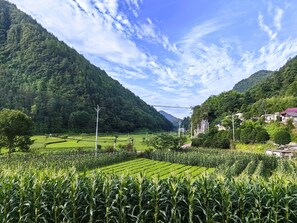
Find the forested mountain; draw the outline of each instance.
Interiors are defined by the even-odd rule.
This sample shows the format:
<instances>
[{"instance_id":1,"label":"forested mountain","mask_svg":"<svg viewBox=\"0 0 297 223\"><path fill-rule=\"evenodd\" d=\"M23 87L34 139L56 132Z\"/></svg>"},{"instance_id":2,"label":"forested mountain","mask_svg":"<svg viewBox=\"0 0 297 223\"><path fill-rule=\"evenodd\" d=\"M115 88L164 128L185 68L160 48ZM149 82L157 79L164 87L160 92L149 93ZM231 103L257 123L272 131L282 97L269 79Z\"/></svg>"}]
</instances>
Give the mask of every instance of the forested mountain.
<instances>
[{"instance_id":1,"label":"forested mountain","mask_svg":"<svg viewBox=\"0 0 297 223\"><path fill-rule=\"evenodd\" d=\"M19 10L13 5L3 0L0 1L0 108L9 108L20 109L32 117L36 125L36 131L40 133L47 132L55 132L71 130L90 131L94 129L96 113L94 109L98 103L101 107L99 118L99 125L100 131L131 131L142 128L147 128L153 130L168 130L172 128L172 124L154 109L110 77L102 70L92 64L74 50L48 32L29 16Z\"/></svg>"},{"instance_id":2,"label":"forested mountain","mask_svg":"<svg viewBox=\"0 0 297 223\"><path fill-rule=\"evenodd\" d=\"M240 92L244 92L246 91L255 85L259 84L261 81L265 80L265 79L273 74L273 71L263 70L261 70L253 74L249 77L238 82L233 88L233 90Z\"/></svg>"},{"instance_id":3,"label":"forested mountain","mask_svg":"<svg viewBox=\"0 0 297 223\"><path fill-rule=\"evenodd\" d=\"M158 112L162 115L174 125L174 127L178 127L179 126L179 122L183 121L182 120L178 118L177 118L170 114L164 111L160 111Z\"/></svg>"},{"instance_id":4,"label":"forested mountain","mask_svg":"<svg viewBox=\"0 0 297 223\"><path fill-rule=\"evenodd\" d=\"M238 112L242 112L247 119L254 116L259 116L265 113L273 113L282 111L289 107L297 107L297 56L292 59L288 60L284 66L265 79L261 81L244 92L242 93L233 90L231 91L224 92L216 96L211 96L203 103L195 107L193 112L192 119L194 126L203 119L208 119L213 124L218 123L227 115Z\"/></svg>"}]
</instances>

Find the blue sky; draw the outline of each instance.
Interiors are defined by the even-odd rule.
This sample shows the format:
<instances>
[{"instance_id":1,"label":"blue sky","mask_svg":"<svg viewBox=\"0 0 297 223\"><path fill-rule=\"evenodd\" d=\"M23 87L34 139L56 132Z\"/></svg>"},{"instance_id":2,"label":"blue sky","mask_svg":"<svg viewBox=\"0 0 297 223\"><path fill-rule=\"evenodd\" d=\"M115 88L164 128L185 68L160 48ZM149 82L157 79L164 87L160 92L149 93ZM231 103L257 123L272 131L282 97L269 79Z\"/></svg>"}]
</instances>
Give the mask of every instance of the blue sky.
<instances>
[{"instance_id":1,"label":"blue sky","mask_svg":"<svg viewBox=\"0 0 297 223\"><path fill-rule=\"evenodd\" d=\"M297 4L295 0L189 0L44 0L40 1L32 0L8 0L16 4L18 8L29 14L53 34L83 55L94 64L102 69L149 104L190 107L200 104L210 96L232 89L235 83L261 69L277 70L291 57L297 56ZM161 109L181 118L190 114L190 109Z\"/></svg>"}]
</instances>

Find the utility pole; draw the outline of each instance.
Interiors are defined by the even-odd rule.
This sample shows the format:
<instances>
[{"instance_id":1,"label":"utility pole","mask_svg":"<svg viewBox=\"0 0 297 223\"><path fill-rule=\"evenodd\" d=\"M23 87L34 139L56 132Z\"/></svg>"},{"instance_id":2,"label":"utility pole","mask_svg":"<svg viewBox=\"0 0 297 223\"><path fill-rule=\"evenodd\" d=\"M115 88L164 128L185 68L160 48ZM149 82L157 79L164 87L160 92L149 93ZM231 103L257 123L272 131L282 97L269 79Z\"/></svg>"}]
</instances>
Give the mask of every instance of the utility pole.
<instances>
[{"instance_id":1,"label":"utility pole","mask_svg":"<svg viewBox=\"0 0 297 223\"><path fill-rule=\"evenodd\" d=\"M179 121L178 134L179 139L181 135L181 122Z\"/></svg>"},{"instance_id":2,"label":"utility pole","mask_svg":"<svg viewBox=\"0 0 297 223\"><path fill-rule=\"evenodd\" d=\"M95 147L95 156L97 156L98 148L98 126L99 116L99 112L101 108L100 108L98 104L97 107L95 109L96 113L97 111L96 126L96 132Z\"/></svg>"},{"instance_id":3,"label":"utility pole","mask_svg":"<svg viewBox=\"0 0 297 223\"><path fill-rule=\"evenodd\" d=\"M235 133L234 120L234 114L232 114L232 125L233 137L233 141L235 141Z\"/></svg>"},{"instance_id":4,"label":"utility pole","mask_svg":"<svg viewBox=\"0 0 297 223\"><path fill-rule=\"evenodd\" d=\"M181 121L179 121L178 133L179 141L179 148L181 145Z\"/></svg>"}]
</instances>

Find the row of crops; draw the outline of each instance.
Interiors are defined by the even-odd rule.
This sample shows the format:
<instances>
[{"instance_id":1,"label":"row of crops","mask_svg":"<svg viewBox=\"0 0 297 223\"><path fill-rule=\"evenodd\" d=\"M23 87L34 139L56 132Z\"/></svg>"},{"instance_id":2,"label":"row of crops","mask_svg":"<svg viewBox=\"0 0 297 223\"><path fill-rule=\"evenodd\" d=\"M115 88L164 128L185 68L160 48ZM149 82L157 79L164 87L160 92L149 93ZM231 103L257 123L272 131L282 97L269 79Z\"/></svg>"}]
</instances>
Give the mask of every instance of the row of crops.
<instances>
[{"instance_id":1,"label":"row of crops","mask_svg":"<svg viewBox=\"0 0 297 223\"><path fill-rule=\"evenodd\" d=\"M147 177L157 177L161 179L166 178L172 176L184 176L188 175L193 178L198 176L204 173L210 173L214 171L214 168L210 168L195 166L189 166L181 164L175 164L167 162L155 161L148 159L142 158L132 160L116 164L115 164L100 168L100 170L107 174L115 174L119 175L123 174L131 176L136 176L140 173L144 174Z\"/></svg>"},{"instance_id":2,"label":"row of crops","mask_svg":"<svg viewBox=\"0 0 297 223\"><path fill-rule=\"evenodd\" d=\"M90 176L75 174L70 171L60 171L58 175L25 173L19 174L0 174L0 222L123 222L146 222L151 223L156 222L182 222L186 223L193 222L297 222L297 182L274 179L265 180L261 178L235 180L216 177L201 177L194 180L188 177L172 177L164 179L150 178L139 176L135 178L130 176L105 175L100 171Z\"/></svg>"},{"instance_id":3,"label":"row of crops","mask_svg":"<svg viewBox=\"0 0 297 223\"><path fill-rule=\"evenodd\" d=\"M96 156L94 152L89 152L83 151L79 152L75 152L71 151L73 152L67 153L68 152L49 154L39 154L35 153L21 154L14 154L10 156L0 156L0 173L4 170L10 169L11 170L17 169L28 170L43 170L47 169L52 170L68 169L74 167L79 171L89 170L116 163L121 162L135 158L135 154L125 152L107 153L98 153Z\"/></svg>"},{"instance_id":4,"label":"row of crops","mask_svg":"<svg viewBox=\"0 0 297 223\"><path fill-rule=\"evenodd\" d=\"M242 175L242 174L252 176L252 175L256 176L269 177L273 175L274 173L279 172L283 173L284 171L288 175L296 175L297 171L297 165L293 161L287 160L281 160L278 158L272 156L268 156L260 154L256 154L236 152L227 150L211 149L204 149L200 148L185 152L181 152L163 151L159 150L148 153L144 156L153 160L164 161L174 163L185 164L183 165L201 166L209 168L216 168L216 172L221 174L227 177L234 177Z\"/></svg>"}]
</instances>

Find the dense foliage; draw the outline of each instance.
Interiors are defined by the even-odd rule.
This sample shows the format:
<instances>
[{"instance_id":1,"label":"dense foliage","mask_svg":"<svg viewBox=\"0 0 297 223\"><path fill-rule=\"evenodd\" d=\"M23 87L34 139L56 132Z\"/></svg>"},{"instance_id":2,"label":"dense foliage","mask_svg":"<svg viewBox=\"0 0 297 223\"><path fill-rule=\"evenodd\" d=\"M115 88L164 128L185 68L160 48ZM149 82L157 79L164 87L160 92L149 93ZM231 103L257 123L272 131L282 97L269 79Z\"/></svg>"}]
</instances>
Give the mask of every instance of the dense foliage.
<instances>
[{"instance_id":1,"label":"dense foliage","mask_svg":"<svg viewBox=\"0 0 297 223\"><path fill-rule=\"evenodd\" d=\"M283 145L287 144L291 142L291 137L289 131L282 129L284 130L281 130L277 132L276 133L274 137L274 139L275 143Z\"/></svg>"},{"instance_id":2,"label":"dense foliage","mask_svg":"<svg viewBox=\"0 0 297 223\"><path fill-rule=\"evenodd\" d=\"M225 149L230 148L230 137L232 137L230 133L232 132L228 131L217 131L216 129L212 129L212 130L204 134L202 133L200 134L196 137L192 138L192 146L197 147L220 148Z\"/></svg>"},{"instance_id":3,"label":"dense foliage","mask_svg":"<svg viewBox=\"0 0 297 223\"><path fill-rule=\"evenodd\" d=\"M240 92L244 92L246 91L255 85L264 80L268 77L272 75L273 73L272 71L262 70L259 71L253 74L249 77L238 82L233 88L233 90Z\"/></svg>"},{"instance_id":4,"label":"dense foliage","mask_svg":"<svg viewBox=\"0 0 297 223\"><path fill-rule=\"evenodd\" d=\"M224 92L216 96L209 97L205 102L200 105L195 107L192 115L193 125L195 126L203 119L208 119L212 125L219 123L227 116L238 112L242 112L246 118L258 117L262 115L276 112L280 112L290 107L297 107L297 57L291 59L281 68L277 71L274 72L263 80L242 93L232 90L233 91Z\"/></svg>"},{"instance_id":5,"label":"dense foliage","mask_svg":"<svg viewBox=\"0 0 297 223\"><path fill-rule=\"evenodd\" d=\"M40 176L30 173L10 175L0 175L0 182L1 186L0 195L2 200L0 216L0 222L120 222L124 223L129 222L179 222L183 223L198 222L297 222L296 192L297 186L296 181L288 182L275 179L267 181L259 179L249 179L231 180L220 178L211 178L203 177L193 181L187 178L170 178L161 180L148 178L140 176L136 178L131 177L106 176L100 173L95 173L90 176L73 174L70 170L54 176L49 174Z\"/></svg>"},{"instance_id":6,"label":"dense foliage","mask_svg":"<svg viewBox=\"0 0 297 223\"><path fill-rule=\"evenodd\" d=\"M186 139L185 137L179 137L171 134L161 133L163 134L156 135L146 140L146 144L149 146L159 150L176 150L180 149L183 144L185 143Z\"/></svg>"},{"instance_id":7,"label":"dense foliage","mask_svg":"<svg viewBox=\"0 0 297 223\"><path fill-rule=\"evenodd\" d=\"M98 104L102 107L99 117L99 131L116 131L127 132L142 128L154 130L168 130L172 128L172 124L154 109L110 77L102 70L96 67L75 51L49 33L30 17L20 11L13 5L4 0L0 0L0 108L10 108L22 110L33 118L37 132L41 133L58 132L70 130L83 132L94 131L96 114L94 108Z\"/></svg>"},{"instance_id":8,"label":"dense foliage","mask_svg":"<svg viewBox=\"0 0 297 223\"><path fill-rule=\"evenodd\" d=\"M9 153L14 152L17 148L21 151L28 151L30 146L34 142L30 139L32 132L33 124L32 119L22 112L15 110L4 109L0 111L0 151L2 147L8 147Z\"/></svg>"},{"instance_id":9,"label":"dense foliage","mask_svg":"<svg viewBox=\"0 0 297 223\"><path fill-rule=\"evenodd\" d=\"M240 125L235 125L234 134L234 138L237 142L241 142L246 144L253 143L266 143L270 138L270 137L266 129L262 126L260 122L255 122L247 120ZM220 148L225 149L230 148L230 141L233 140L233 131L230 127L229 130L218 131L216 127L211 127L209 131L205 133L202 133L197 136L192 138L192 146L197 147Z\"/></svg>"}]
</instances>

